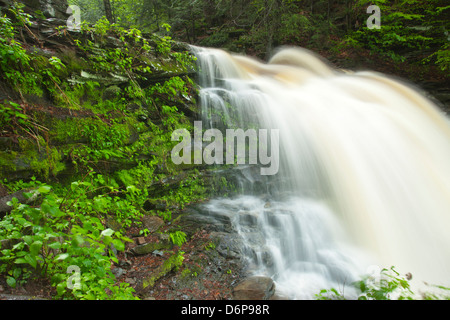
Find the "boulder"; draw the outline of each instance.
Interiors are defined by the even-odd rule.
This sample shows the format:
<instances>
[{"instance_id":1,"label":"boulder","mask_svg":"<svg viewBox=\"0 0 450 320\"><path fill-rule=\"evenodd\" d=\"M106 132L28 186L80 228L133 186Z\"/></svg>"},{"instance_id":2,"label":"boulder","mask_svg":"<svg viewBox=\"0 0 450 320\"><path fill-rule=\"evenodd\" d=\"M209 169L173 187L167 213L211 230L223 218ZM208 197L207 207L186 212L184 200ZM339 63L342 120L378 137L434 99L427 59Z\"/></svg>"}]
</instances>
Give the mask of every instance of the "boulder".
<instances>
[{"instance_id":1,"label":"boulder","mask_svg":"<svg viewBox=\"0 0 450 320\"><path fill-rule=\"evenodd\" d=\"M242 249L244 246L242 242L242 238L239 234L235 233L221 232L217 232L213 231L210 236L212 241L216 244L216 251L222 256L228 259L240 259L242 256Z\"/></svg>"},{"instance_id":2,"label":"boulder","mask_svg":"<svg viewBox=\"0 0 450 320\"><path fill-rule=\"evenodd\" d=\"M143 224L146 229L148 229L149 232L152 233L156 231L162 226L164 225L164 221L162 218L155 216L144 216L142 219Z\"/></svg>"},{"instance_id":3,"label":"boulder","mask_svg":"<svg viewBox=\"0 0 450 320\"><path fill-rule=\"evenodd\" d=\"M138 245L130 250L137 255L143 255L152 253L156 251L158 252L163 249L170 249L172 245L168 242L151 242L140 245Z\"/></svg>"},{"instance_id":4,"label":"boulder","mask_svg":"<svg viewBox=\"0 0 450 320\"><path fill-rule=\"evenodd\" d=\"M263 276L254 276L246 279L239 283L233 290L233 300L267 300L271 299L275 292L275 283L271 278Z\"/></svg>"},{"instance_id":5,"label":"boulder","mask_svg":"<svg viewBox=\"0 0 450 320\"><path fill-rule=\"evenodd\" d=\"M21 203L27 204L31 203L39 198L40 194L37 189L25 189L7 195L0 198L0 214L2 214L10 212L10 211L14 208L7 203L14 198L16 198L20 204ZM26 192L32 196L28 197L26 196Z\"/></svg>"}]
</instances>

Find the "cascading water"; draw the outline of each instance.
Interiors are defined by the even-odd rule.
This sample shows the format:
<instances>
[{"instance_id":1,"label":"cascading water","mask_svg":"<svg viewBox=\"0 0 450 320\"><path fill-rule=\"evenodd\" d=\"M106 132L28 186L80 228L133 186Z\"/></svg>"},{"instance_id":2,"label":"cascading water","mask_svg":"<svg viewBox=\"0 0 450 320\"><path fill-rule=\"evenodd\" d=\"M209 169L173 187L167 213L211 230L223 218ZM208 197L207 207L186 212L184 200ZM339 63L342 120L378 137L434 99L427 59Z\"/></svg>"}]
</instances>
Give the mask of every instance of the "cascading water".
<instances>
[{"instance_id":1,"label":"cascading water","mask_svg":"<svg viewBox=\"0 0 450 320\"><path fill-rule=\"evenodd\" d=\"M205 205L211 214L227 215L243 238L248 258L254 265L254 272L272 277L283 294L294 299L311 298L322 289L334 287L350 291L350 282L359 279L373 263L382 267L395 266L397 270L412 273L414 278L439 284L448 284L450 265L450 126L447 118L430 101L410 87L376 73L366 72L351 73L334 70L308 51L292 48L282 49L267 63L213 49L193 48L198 61L201 100L204 126L221 128L225 126L246 129L254 127L279 130L279 144L270 147L279 149L279 169L276 175L261 177L258 170L249 175L241 197L216 199Z\"/></svg>"}]
</instances>

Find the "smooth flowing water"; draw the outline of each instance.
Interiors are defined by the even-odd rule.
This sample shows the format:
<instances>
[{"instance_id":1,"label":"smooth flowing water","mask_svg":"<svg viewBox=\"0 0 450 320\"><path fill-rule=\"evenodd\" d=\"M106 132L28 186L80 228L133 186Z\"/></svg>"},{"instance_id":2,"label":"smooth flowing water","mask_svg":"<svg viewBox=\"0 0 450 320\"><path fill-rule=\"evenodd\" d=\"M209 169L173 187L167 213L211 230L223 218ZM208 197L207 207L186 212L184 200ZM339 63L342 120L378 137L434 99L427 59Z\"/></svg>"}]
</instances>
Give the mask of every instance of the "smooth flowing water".
<instances>
[{"instance_id":1,"label":"smooth flowing water","mask_svg":"<svg viewBox=\"0 0 450 320\"><path fill-rule=\"evenodd\" d=\"M203 119L206 128L261 128L279 131L279 144L272 144L268 149L279 151L279 169L276 175L261 177L259 170L247 175L240 197L216 199L205 205L211 214L228 216L244 239L245 251L255 273L268 275L274 279L280 292L293 299L312 298L320 289L336 287L351 295L350 283L365 274L372 264L381 268L393 266L402 273L411 272L416 280L448 285L450 265L450 124L437 107L416 90L398 81L373 72L345 72L333 69L310 52L297 48L283 48L267 63L215 49L192 48L198 59L200 91Z\"/></svg>"}]
</instances>

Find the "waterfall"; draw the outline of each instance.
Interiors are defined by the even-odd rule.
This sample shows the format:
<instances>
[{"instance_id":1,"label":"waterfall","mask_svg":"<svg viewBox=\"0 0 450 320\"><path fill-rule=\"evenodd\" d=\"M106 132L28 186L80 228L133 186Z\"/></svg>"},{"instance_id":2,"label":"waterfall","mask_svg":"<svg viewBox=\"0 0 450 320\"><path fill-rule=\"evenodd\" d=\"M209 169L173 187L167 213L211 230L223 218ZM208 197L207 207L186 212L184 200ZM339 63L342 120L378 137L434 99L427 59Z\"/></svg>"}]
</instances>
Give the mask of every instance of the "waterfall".
<instances>
[{"instance_id":1,"label":"waterfall","mask_svg":"<svg viewBox=\"0 0 450 320\"><path fill-rule=\"evenodd\" d=\"M279 144L269 146L279 150L279 169L276 175L261 178L258 171L247 170L249 166L239 165L236 170L245 170L248 180L240 197L215 199L204 205L211 214L228 216L244 239L246 253L254 272L272 277L283 294L294 299L310 298L321 289L338 288L351 291L350 283L360 278L370 266L377 265L381 268L395 266L398 271L411 273L416 280L448 285L450 266L450 128L448 119L436 106L411 86L374 72L351 72L332 69L325 61L308 51L297 48L282 48L266 63L240 55L234 55L218 49L192 47L198 61L201 109L205 128L279 129Z\"/></svg>"}]
</instances>

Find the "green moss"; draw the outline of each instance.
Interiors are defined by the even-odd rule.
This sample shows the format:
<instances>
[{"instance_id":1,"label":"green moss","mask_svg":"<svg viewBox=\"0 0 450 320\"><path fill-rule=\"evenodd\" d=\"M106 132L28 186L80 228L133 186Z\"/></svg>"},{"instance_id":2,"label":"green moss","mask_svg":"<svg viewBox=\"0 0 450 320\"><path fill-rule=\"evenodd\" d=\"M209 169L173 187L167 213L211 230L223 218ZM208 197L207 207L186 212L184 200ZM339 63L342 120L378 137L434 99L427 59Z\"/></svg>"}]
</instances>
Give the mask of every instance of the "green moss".
<instances>
[{"instance_id":1,"label":"green moss","mask_svg":"<svg viewBox=\"0 0 450 320\"><path fill-rule=\"evenodd\" d=\"M0 174L1 178L7 178L8 176L8 171L12 171L16 170L15 160L17 156L17 152L13 151L8 152L2 151L0 151L0 169L1 167Z\"/></svg>"},{"instance_id":2,"label":"green moss","mask_svg":"<svg viewBox=\"0 0 450 320\"><path fill-rule=\"evenodd\" d=\"M154 271L152 276L148 278L143 281L143 288L150 286L150 287L154 286L155 282L173 270L179 268L181 265L184 258L182 253L180 251L169 258L161 265Z\"/></svg>"},{"instance_id":3,"label":"green moss","mask_svg":"<svg viewBox=\"0 0 450 320\"><path fill-rule=\"evenodd\" d=\"M62 144L68 144L79 141L84 138L80 129L80 125L82 124L82 119L76 118L68 118L64 120L54 119L51 134L51 138L55 143Z\"/></svg>"},{"instance_id":4,"label":"green moss","mask_svg":"<svg viewBox=\"0 0 450 320\"><path fill-rule=\"evenodd\" d=\"M60 86L61 90L55 92L54 97L55 102L58 107L66 108L70 108L78 110L84 109L93 110L93 106L95 106L101 99L101 92L102 90L100 85L98 82L90 80L77 80L77 81L70 83L66 81Z\"/></svg>"},{"instance_id":5,"label":"green moss","mask_svg":"<svg viewBox=\"0 0 450 320\"><path fill-rule=\"evenodd\" d=\"M16 155L15 161L23 162L25 164L23 169L27 170L36 175L48 179L50 174L56 176L61 171L65 169L65 165L62 161L62 157L59 151L55 148L50 148L41 136L38 136L37 140L33 140L24 138L19 138L18 142L21 152Z\"/></svg>"}]
</instances>

